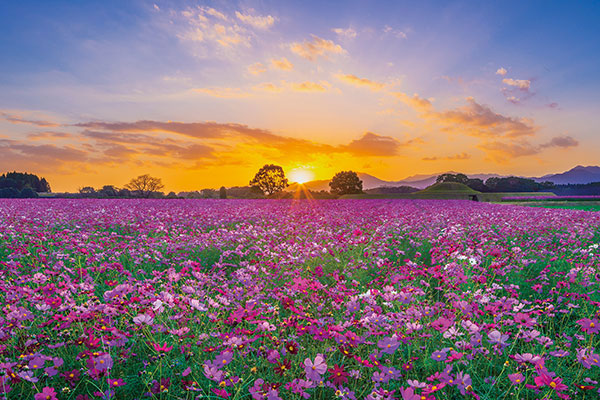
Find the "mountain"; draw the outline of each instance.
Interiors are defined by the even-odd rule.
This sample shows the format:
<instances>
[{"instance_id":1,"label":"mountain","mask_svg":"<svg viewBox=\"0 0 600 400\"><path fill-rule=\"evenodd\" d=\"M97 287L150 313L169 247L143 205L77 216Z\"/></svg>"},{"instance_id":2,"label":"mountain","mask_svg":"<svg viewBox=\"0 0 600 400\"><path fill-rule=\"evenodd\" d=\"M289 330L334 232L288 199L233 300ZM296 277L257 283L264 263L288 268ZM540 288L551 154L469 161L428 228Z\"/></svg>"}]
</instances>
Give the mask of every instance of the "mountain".
<instances>
[{"instance_id":1,"label":"mountain","mask_svg":"<svg viewBox=\"0 0 600 400\"><path fill-rule=\"evenodd\" d=\"M562 173L545 175L539 178L534 178L537 182L548 181L558 184L585 184L595 182L600 182L600 166L583 166L579 165L567 171Z\"/></svg>"}]
</instances>

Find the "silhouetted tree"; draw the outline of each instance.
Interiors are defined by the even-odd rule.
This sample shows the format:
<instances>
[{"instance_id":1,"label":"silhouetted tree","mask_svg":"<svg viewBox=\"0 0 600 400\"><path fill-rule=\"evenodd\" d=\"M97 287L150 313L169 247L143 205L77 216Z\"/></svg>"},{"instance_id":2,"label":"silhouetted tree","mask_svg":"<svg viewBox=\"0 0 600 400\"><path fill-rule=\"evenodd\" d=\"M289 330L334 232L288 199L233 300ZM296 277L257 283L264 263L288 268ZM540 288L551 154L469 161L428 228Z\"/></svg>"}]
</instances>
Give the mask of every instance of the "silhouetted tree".
<instances>
[{"instance_id":1,"label":"silhouetted tree","mask_svg":"<svg viewBox=\"0 0 600 400\"><path fill-rule=\"evenodd\" d=\"M43 178L40 179L37 175L28 173L13 172L12 171L4 174L0 176L0 188L14 188L20 191L27 187L36 192L50 192L50 186L47 181Z\"/></svg>"},{"instance_id":2,"label":"silhouetted tree","mask_svg":"<svg viewBox=\"0 0 600 400\"><path fill-rule=\"evenodd\" d=\"M282 167L276 165L270 164L268 165L264 165L256 174L249 184L258 187L265 195L271 195L282 190L288 186L288 181Z\"/></svg>"},{"instance_id":3,"label":"silhouetted tree","mask_svg":"<svg viewBox=\"0 0 600 400\"><path fill-rule=\"evenodd\" d=\"M16 188L12 187L7 187L5 188L1 188L0 191L0 198L18 198L20 194L20 193Z\"/></svg>"},{"instance_id":4,"label":"silhouetted tree","mask_svg":"<svg viewBox=\"0 0 600 400\"><path fill-rule=\"evenodd\" d=\"M26 187L20 192L19 197L22 198L37 198L38 196L37 192L36 192L32 189L30 187Z\"/></svg>"},{"instance_id":5,"label":"silhouetted tree","mask_svg":"<svg viewBox=\"0 0 600 400\"><path fill-rule=\"evenodd\" d=\"M227 199L227 192L225 187L223 185L219 190L219 198L222 199Z\"/></svg>"},{"instance_id":6,"label":"silhouetted tree","mask_svg":"<svg viewBox=\"0 0 600 400\"><path fill-rule=\"evenodd\" d=\"M79 189L79 193L84 196L87 197L92 196L96 194L96 192L94 188L90 186L86 186Z\"/></svg>"},{"instance_id":7,"label":"silhouetted tree","mask_svg":"<svg viewBox=\"0 0 600 400\"><path fill-rule=\"evenodd\" d=\"M330 192L337 195L352 194L357 194L362 193L362 182L359 178L356 172L352 171L341 171L336 174L329 183L330 188L331 188Z\"/></svg>"},{"instance_id":8,"label":"silhouetted tree","mask_svg":"<svg viewBox=\"0 0 600 400\"><path fill-rule=\"evenodd\" d=\"M97 191L98 195L101 197L119 197L119 190L113 186L111 185L104 185L101 189Z\"/></svg>"},{"instance_id":9,"label":"silhouetted tree","mask_svg":"<svg viewBox=\"0 0 600 400\"><path fill-rule=\"evenodd\" d=\"M141 197L148 198L152 195L153 192L157 192L161 190L164 186L160 178L153 177L148 174L144 174L132 179L125 187L127 189L131 191L135 191L139 193Z\"/></svg>"},{"instance_id":10,"label":"silhouetted tree","mask_svg":"<svg viewBox=\"0 0 600 400\"><path fill-rule=\"evenodd\" d=\"M540 183L536 182L532 179L511 176L504 178L493 177L486 180L485 185L493 192L533 192L543 190L547 190L555 186L550 182L546 182Z\"/></svg>"}]
</instances>

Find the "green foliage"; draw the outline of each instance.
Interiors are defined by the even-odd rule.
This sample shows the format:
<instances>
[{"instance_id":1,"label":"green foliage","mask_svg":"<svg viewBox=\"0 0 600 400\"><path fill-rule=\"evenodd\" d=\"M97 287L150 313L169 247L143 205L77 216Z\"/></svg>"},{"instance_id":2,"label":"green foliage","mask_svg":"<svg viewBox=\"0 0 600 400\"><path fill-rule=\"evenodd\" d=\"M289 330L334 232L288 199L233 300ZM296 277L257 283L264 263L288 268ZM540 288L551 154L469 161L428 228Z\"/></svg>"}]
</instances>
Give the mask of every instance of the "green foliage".
<instances>
[{"instance_id":1,"label":"green foliage","mask_svg":"<svg viewBox=\"0 0 600 400\"><path fill-rule=\"evenodd\" d=\"M28 187L33 192L50 192L50 185L44 178L40 178L35 174L15 172L9 172L0 176L0 189L7 189L11 188L16 189L19 193ZM23 197L34 197L33 195L27 196L20 195ZM32 193L28 191L27 194Z\"/></svg>"},{"instance_id":2,"label":"green foliage","mask_svg":"<svg viewBox=\"0 0 600 400\"><path fill-rule=\"evenodd\" d=\"M329 184L331 193L336 195L357 194L362 193L362 183L355 171L341 171L336 174L332 179Z\"/></svg>"},{"instance_id":3,"label":"green foliage","mask_svg":"<svg viewBox=\"0 0 600 400\"><path fill-rule=\"evenodd\" d=\"M225 187L223 185L219 190L219 198L222 199L227 199L227 191Z\"/></svg>"},{"instance_id":4,"label":"green foliage","mask_svg":"<svg viewBox=\"0 0 600 400\"><path fill-rule=\"evenodd\" d=\"M288 181L282 167L274 164L266 164L260 169L249 183L250 186L257 186L265 195L271 195L281 191L288 186Z\"/></svg>"}]
</instances>

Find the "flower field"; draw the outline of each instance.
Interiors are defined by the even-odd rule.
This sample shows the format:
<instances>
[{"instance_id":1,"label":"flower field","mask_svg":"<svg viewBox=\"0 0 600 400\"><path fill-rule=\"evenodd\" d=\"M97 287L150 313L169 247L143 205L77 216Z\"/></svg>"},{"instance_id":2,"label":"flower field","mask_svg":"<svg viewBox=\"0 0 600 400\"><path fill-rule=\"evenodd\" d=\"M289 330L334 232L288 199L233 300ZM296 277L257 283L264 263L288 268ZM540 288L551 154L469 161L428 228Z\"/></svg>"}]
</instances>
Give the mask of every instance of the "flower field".
<instances>
[{"instance_id":1,"label":"flower field","mask_svg":"<svg viewBox=\"0 0 600 400\"><path fill-rule=\"evenodd\" d=\"M1 200L0 209L0 396L9 399L307 399L570 399L595 399L600 394L600 213L533 208L462 201L390 200L289 201L283 200Z\"/></svg>"}]
</instances>

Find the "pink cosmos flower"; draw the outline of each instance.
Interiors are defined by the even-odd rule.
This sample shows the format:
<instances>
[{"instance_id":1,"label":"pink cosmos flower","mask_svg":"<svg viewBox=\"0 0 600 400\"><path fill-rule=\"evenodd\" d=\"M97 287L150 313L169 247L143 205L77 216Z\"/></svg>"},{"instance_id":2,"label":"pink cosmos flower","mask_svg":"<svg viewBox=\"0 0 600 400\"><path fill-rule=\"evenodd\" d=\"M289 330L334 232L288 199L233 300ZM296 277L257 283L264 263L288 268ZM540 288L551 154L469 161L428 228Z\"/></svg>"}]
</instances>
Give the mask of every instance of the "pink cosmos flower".
<instances>
[{"instance_id":1,"label":"pink cosmos flower","mask_svg":"<svg viewBox=\"0 0 600 400\"><path fill-rule=\"evenodd\" d=\"M596 319L591 319L585 318L583 319L577 321L577 322L581 327L583 331L589 334L592 334L600 332L600 322Z\"/></svg>"},{"instance_id":2,"label":"pink cosmos flower","mask_svg":"<svg viewBox=\"0 0 600 400\"><path fill-rule=\"evenodd\" d=\"M562 383L562 379L558 377L554 377L554 378L547 374L542 372L539 376L535 377L534 381L535 381L537 387L539 388L543 386L547 386L557 391L562 391L567 390L568 386Z\"/></svg>"},{"instance_id":3,"label":"pink cosmos flower","mask_svg":"<svg viewBox=\"0 0 600 400\"><path fill-rule=\"evenodd\" d=\"M56 393L55 389L50 387L44 387L42 391L42 392L35 394L34 399L37 400L57 400Z\"/></svg>"},{"instance_id":4,"label":"pink cosmos flower","mask_svg":"<svg viewBox=\"0 0 600 400\"><path fill-rule=\"evenodd\" d=\"M304 367L307 379L314 381L321 381L322 377L321 376L325 373L327 369L327 365L324 358L322 354L318 354L315 358L314 363L310 358L306 358L304 362Z\"/></svg>"}]
</instances>

